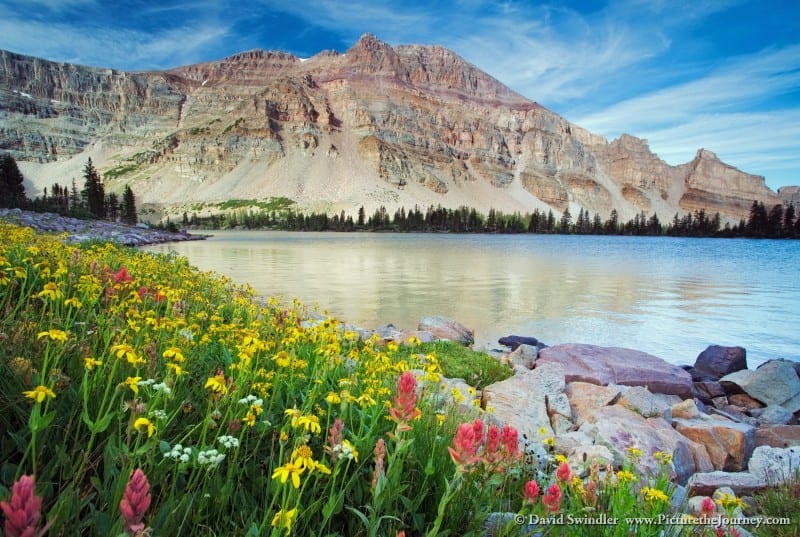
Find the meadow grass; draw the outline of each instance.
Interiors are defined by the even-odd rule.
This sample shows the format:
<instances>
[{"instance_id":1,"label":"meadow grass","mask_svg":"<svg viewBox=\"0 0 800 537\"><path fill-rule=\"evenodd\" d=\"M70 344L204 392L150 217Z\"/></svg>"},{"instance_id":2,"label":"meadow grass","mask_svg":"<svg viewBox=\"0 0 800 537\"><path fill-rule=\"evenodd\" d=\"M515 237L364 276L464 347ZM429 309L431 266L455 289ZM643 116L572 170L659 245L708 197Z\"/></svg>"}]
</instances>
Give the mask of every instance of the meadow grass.
<instances>
[{"instance_id":1,"label":"meadow grass","mask_svg":"<svg viewBox=\"0 0 800 537\"><path fill-rule=\"evenodd\" d=\"M479 384L487 384L508 374L470 353L442 344L408 347L378 344L377 338L363 341L332 318L307 327L307 313L300 303L258 302L252 289L191 267L185 258L151 254L112 244L65 245L63 238L0 223L0 497L6 536L33 535L47 524L48 535L258 536L277 535L369 537L485 535L482 526L492 512L534 515L602 513L650 516L669 510L668 460L654 477L587 464L579 476L551 452L543 458L524 457L514 428L498 425L480 408L456 411L442 395L441 371L468 379L477 368ZM541 526L543 533L573 535L630 535L630 523L599 526ZM509 523L495 528L495 535L518 535L523 527ZM660 526L637 527L635 535L659 535ZM29 534L15 526L15 519L29 525Z\"/></svg>"}]
</instances>

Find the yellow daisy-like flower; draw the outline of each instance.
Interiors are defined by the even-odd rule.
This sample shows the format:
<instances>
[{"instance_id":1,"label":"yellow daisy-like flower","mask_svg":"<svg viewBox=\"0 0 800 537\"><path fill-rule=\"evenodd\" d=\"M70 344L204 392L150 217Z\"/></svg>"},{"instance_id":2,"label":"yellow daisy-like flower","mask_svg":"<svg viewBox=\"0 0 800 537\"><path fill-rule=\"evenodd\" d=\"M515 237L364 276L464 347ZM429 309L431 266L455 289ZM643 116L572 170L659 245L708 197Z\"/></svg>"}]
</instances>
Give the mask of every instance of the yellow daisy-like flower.
<instances>
[{"instance_id":1,"label":"yellow daisy-like flower","mask_svg":"<svg viewBox=\"0 0 800 537\"><path fill-rule=\"evenodd\" d=\"M670 464L672 460L672 455L664 452L660 451L653 454L653 456L658 463L664 465Z\"/></svg>"},{"instance_id":2,"label":"yellow daisy-like flower","mask_svg":"<svg viewBox=\"0 0 800 537\"><path fill-rule=\"evenodd\" d=\"M227 393L228 389L224 376L222 374L218 374L218 375L208 378L204 388L211 390L210 391L224 396Z\"/></svg>"},{"instance_id":3,"label":"yellow daisy-like flower","mask_svg":"<svg viewBox=\"0 0 800 537\"><path fill-rule=\"evenodd\" d=\"M47 398L55 398L55 394L48 386L40 385L29 391L24 391L23 394L28 398L32 400L36 403L41 403Z\"/></svg>"},{"instance_id":4,"label":"yellow daisy-like flower","mask_svg":"<svg viewBox=\"0 0 800 537\"><path fill-rule=\"evenodd\" d=\"M179 364L171 362L168 362L166 365L168 369L170 369L176 376L180 376L184 374L185 372L181 366Z\"/></svg>"},{"instance_id":5,"label":"yellow daisy-like flower","mask_svg":"<svg viewBox=\"0 0 800 537\"><path fill-rule=\"evenodd\" d=\"M312 433L317 434L321 432L321 428L318 416L308 415L303 415L298 417L295 426L294 419L292 425L296 427L303 427L306 431L310 431Z\"/></svg>"},{"instance_id":6,"label":"yellow daisy-like flower","mask_svg":"<svg viewBox=\"0 0 800 537\"><path fill-rule=\"evenodd\" d=\"M715 500L715 504L716 503L724 508L728 508L735 507L745 508L746 506L745 502L741 499L729 493L722 493L719 498Z\"/></svg>"},{"instance_id":7,"label":"yellow daisy-like flower","mask_svg":"<svg viewBox=\"0 0 800 537\"><path fill-rule=\"evenodd\" d=\"M138 382L141 381L141 377L137 376L135 377L127 377L124 383L126 385L132 390L134 394L138 394L139 389Z\"/></svg>"},{"instance_id":8,"label":"yellow daisy-like flower","mask_svg":"<svg viewBox=\"0 0 800 537\"><path fill-rule=\"evenodd\" d=\"M174 347L170 347L162 353L162 356L167 359L171 359L173 362L182 363L185 359L180 348Z\"/></svg>"},{"instance_id":9,"label":"yellow daisy-like flower","mask_svg":"<svg viewBox=\"0 0 800 537\"><path fill-rule=\"evenodd\" d=\"M145 364L146 360L138 356L131 345L127 344L118 344L111 347L110 352L120 359L124 358L129 363L133 365L140 364Z\"/></svg>"},{"instance_id":10,"label":"yellow daisy-like flower","mask_svg":"<svg viewBox=\"0 0 800 537\"><path fill-rule=\"evenodd\" d=\"M313 457L313 451L307 444L303 444L292 452L291 457L293 463L304 469L313 470L317 464Z\"/></svg>"},{"instance_id":11,"label":"yellow daisy-like flower","mask_svg":"<svg viewBox=\"0 0 800 537\"><path fill-rule=\"evenodd\" d=\"M290 477L292 484L296 490L300 485L300 476L303 472L304 468L292 462L288 462L274 471L272 475L272 479L280 479L281 484L285 484Z\"/></svg>"},{"instance_id":12,"label":"yellow daisy-like flower","mask_svg":"<svg viewBox=\"0 0 800 537\"><path fill-rule=\"evenodd\" d=\"M643 487L641 491L645 499L645 500L653 502L669 502L669 496L661 490L653 488L647 487Z\"/></svg>"},{"instance_id":13,"label":"yellow daisy-like flower","mask_svg":"<svg viewBox=\"0 0 800 537\"><path fill-rule=\"evenodd\" d=\"M291 363L291 359L286 351L281 351L272 358L279 367L288 367Z\"/></svg>"},{"instance_id":14,"label":"yellow daisy-like flower","mask_svg":"<svg viewBox=\"0 0 800 537\"><path fill-rule=\"evenodd\" d=\"M90 357L85 357L84 362L86 369L90 371L94 369L94 368L103 364L103 361Z\"/></svg>"},{"instance_id":15,"label":"yellow daisy-like flower","mask_svg":"<svg viewBox=\"0 0 800 537\"><path fill-rule=\"evenodd\" d=\"M64 303L65 306L72 307L79 309L82 307L82 303L76 297L72 297L70 298L65 300Z\"/></svg>"},{"instance_id":16,"label":"yellow daisy-like flower","mask_svg":"<svg viewBox=\"0 0 800 537\"><path fill-rule=\"evenodd\" d=\"M155 425L148 419L143 417L135 419L134 425L134 429L140 432L146 432L149 439L154 433L155 433L156 429Z\"/></svg>"},{"instance_id":17,"label":"yellow daisy-like flower","mask_svg":"<svg viewBox=\"0 0 800 537\"><path fill-rule=\"evenodd\" d=\"M341 402L341 397L336 393L331 391L325 398L326 401L331 404L340 404Z\"/></svg>"},{"instance_id":18,"label":"yellow daisy-like flower","mask_svg":"<svg viewBox=\"0 0 800 537\"><path fill-rule=\"evenodd\" d=\"M411 346L415 346L421 344L421 340L415 334L408 339L408 345Z\"/></svg>"},{"instance_id":19,"label":"yellow daisy-like flower","mask_svg":"<svg viewBox=\"0 0 800 537\"><path fill-rule=\"evenodd\" d=\"M287 535L291 534L291 529L293 521L297 514L297 508L295 508L287 511L279 510L273 518L271 522L271 526L274 527L283 526Z\"/></svg>"},{"instance_id":20,"label":"yellow daisy-like flower","mask_svg":"<svg viewBox=\"0 0 800 537\"><path fill-rule=\"evenodd\" d=\"M56 284L52 282L49 282L43 286L43 290L36 295L37 297L42 298L47 298L53 300L59 299L63 296L61 292Z\"/></svg>"},{"instance_id":21,"label":"yellow daisy-like flower","mask_svg":"<svg viewBox=\"0 0 800 537\"><path fill-rule=\"evenodd\" d=\"M68 338L68 333L62 330L56 329L50 329L50 330L39 332L37 335L37 339L41 339L47 337L53 341L57 341L66 342Z\"/></svg>"},{"instance_id":22,"label":"yellow daisy-like flower","mask_svg":"<svg viewBox=\"0 0 800 537\"><path fill-rule=\"evenodd\" d=\"M641 457L642 457L643 453L639 448L632 446L627 449L627 450L629 454L632 459L637 459Z\"/></svg>"},{"instance_id":23,"label":"yellow daisy-like flower","mask_svg":"<svg viewBox=\"0 0 800 537\"><path fill-rule=\"evenodd\" d=\"M625 470L619 470L616 475L618 482L622 483L623 482L629 482L635 480L635 476L632 472Z\"/></svg>"},{"instance_id":24,"label":"yellow daisy-like flower","mask_svg":"<svg viewBox=\"0 0 800 537\"><path fill-rule=\"evenodd\" d=\"M561 454L556 454L555 457L555 461L559 463L565 463L567 462L567 458L565 455Z\"/></svg>"}]
</instances>

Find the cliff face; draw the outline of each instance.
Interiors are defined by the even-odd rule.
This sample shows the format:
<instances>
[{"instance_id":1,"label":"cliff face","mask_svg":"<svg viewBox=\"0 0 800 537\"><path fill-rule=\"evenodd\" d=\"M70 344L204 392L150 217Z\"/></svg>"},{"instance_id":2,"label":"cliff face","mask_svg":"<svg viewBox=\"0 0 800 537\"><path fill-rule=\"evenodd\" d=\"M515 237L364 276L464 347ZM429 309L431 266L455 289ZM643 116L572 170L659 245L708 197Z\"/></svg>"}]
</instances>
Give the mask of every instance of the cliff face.
<instances>
[{"instance_id":1,"label":"cliff face","mask_svg":"<svg viewBox=\"0 0 800 537\"><path fill-rule=\"evenodd\" d=\"M0 149L10 151L36 186L43 187L60 180L53 172L77 175L87 156L92 156L112 190L128 182L137 193L137 198L155 208L178 212L206 201L286 196L313 210L329 210L438 204L514 210L584 208L605 218L613 207L625 218L643 210L669 217L677 211L706 208L734 220L746 215L754 198L774 205L777 196L765 187L763 178L747 174L721 163L711 152L701 150L693 162L674 167L666 164L650 151L646 141L626 135L610 143L516 93L445 48L413 45L392 47L367 34L345 53L323 52L305 61L283 52L248 51L217 61L177 68L166 72L124 72L56 63L0 51Z\"/></svg>"}]
</instances>

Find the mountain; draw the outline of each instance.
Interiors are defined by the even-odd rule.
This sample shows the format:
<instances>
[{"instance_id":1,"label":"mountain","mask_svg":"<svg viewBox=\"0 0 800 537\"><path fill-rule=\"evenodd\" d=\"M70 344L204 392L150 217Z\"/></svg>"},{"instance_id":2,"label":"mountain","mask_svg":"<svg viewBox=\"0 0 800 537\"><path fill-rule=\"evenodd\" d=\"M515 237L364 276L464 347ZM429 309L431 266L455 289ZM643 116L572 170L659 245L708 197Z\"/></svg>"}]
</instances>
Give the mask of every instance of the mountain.
<instances>
[{"instance_id":1,"label":"mountain","mask_svg":"<svg viewBox=\"0 0 800 537\"><path fill-rule=\"evenodd\" d=\"M390 210L417 205L470 206L485 211L492 207L508 212L551 208L558 214L568 207L574 216L581 207L605 219L613 207L626 219L641 211L668 219L675 213L705 208L733 221L747 215L754 199L771 206L782 201L758 176L747 174L720 161L712 152L700 148L692 162L670 167L649 149L647 141L626 135L610 142L515 92L441 46L390 46L367 33L346 54L324 51L307 60L282 52L251 50L220 60L163 71L129 72L57 63L0 50L0 149L11 152L30 181L29 193L56 183L82 182L81 169L90 156L105 178L107 191L116 191L130 184L151 218L204 210L225 200L288 197L307 210L353 213L362 204L369 212L383 204Z\"/></svg>"}]
</instances>

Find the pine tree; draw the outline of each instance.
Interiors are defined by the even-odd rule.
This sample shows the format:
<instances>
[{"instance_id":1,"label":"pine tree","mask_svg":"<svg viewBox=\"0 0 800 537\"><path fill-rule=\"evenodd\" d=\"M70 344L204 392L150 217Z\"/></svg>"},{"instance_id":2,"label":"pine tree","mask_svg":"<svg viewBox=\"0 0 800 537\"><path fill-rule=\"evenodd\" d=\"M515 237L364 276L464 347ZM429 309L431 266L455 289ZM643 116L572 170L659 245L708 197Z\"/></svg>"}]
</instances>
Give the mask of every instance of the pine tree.
<instances>
[{"instance_id":1,"label":"pine tree","mask_svg":"<svg viewBox=\"0 0 800 537\"><path fill-rule=\"evenodd\" d=\"M90 158L89 158L84 168L84 177L85 181L84 188L81 193L83 199L88 208L89 212L97 218L105 218L105 195L104 188L99 175Z\"/></svg>"},{"instance_id":2,"label":"pine tree","mask_svg":"<svg viewBox=\"0 0 800 537\"><path fill-rule=\"evenodd\" d=\"M784 221L783 225L784 235L792 238L795 234L793 224L795 217L795 207L791 202L786 209L784 213Z\"/></svg>"},{"instance_id":3,"label":"pine tree","mask_svg":"<svg viewBox=\"0 0 800 537\"><path fill-rule=\"evenodd\" d=\"M123 194L123 199L121 209L121 218L124 223L131 225L136 225L138 218L135 202L135 196L129 185L126 185Z\"/></svg>"},{"instance_id":4,"label":"pine tree","mask_svg":"<svg viewBox=\"0 0 800 537\"><path fill-rule=\"evenodd\" d=\"M4 154L0 156L0 207L15 208L21 207L25 205L26 200L24 184L24 178L18 167L14 158L8 154Z\"/></svg>"}]
</instances>

